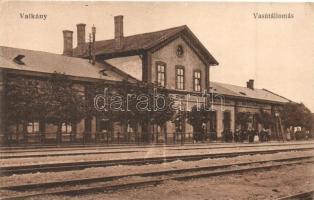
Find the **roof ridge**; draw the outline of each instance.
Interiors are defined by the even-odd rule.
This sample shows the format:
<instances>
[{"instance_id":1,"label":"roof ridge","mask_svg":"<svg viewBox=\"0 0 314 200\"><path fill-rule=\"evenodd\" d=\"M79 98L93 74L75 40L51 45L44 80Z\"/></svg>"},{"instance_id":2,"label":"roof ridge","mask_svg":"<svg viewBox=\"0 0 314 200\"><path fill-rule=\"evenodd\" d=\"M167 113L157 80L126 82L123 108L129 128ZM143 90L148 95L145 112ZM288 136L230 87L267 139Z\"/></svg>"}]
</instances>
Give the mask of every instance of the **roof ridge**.
<instances>
[{"instance_id":1,"label":"roof ridge","mask_svg":"<svg viewBox=\"0 0 314 200\"><path fill-rule=\"evenodd\" d=\"M233 86L244 88L249 89L247 87L243 86L241 86L233 84L221 82L213 81L211 81L211 82L219 84L223 84ZM259 88L255 88L253 89L258 89L261 90Z\"/></svg>"},{"instance_id":2,"label":"roof ridge","mask_svg":"<svg viewBox=\"0 0 314 200\"><path fill-rule=\"evenodd\" d=\"M184 25L184 26L177 27L178 31L180 28L180 31L172 32L166 34L169 36L165 36L165 35L161 37L156 41L149 45L145 45L147 46L144 48L149 48L154 46L159 43L163 41L168 37L170 36L168 35L172 36L175 35L179 32L180 32L188 27ZM159 32L168 31L171 29L161 31ZM174 28L170 30L174 30L177 28ZM152 32L151 34L153 34Z\"/></svg>"},{"instance_id":3,"label":"roof ridge","mask_svg":"<svg viewBox=\"0 0 314 200\"><path fill-rule=\"evenodd\" d=\"M5 46L0 45L0 48L7 48L19 50L28 51L37 52L51 54L58 55L62 56L64 54L59 54L57 53L44 51L38 50L28 49L15 47Z\"/></svg>"},{"instance_id":4,"label":"roof ridge","mask_svg":"<svg viewBox=\"0 0 314 200\"><path fill-rule=\"evenodd\" d=\"M152 34L161 32L166 31L168 31L181 28L183 29L184 28L188 26L186 25L182 25L180 26L173 27L171 28L163 29L161 30L148 32L135 34L134 35L124 36L124 38L127 38L139 36ZM112 39L108 39L95 41L97 44L97 42L101 42L115 40L113 37ZM85 44L88 44L88 42L85 42Z\"/></svg>"},{"instance_id":5,"label":"roof ridge","mask_svg":"<svg viewBox=\"0 0 314 200\"><path fill-rule=\"evenodd\" d=\"M33 53L43 53L47 55L58 56L69 59L73 59L86 60L86 59L78 57L72 56L68 56L61 54L51 52L36 50L28 49L13 47L5 46L1 46L0 44L0 50L3 51L3 48L13 49L18 51L22 51L21 50L26 52Z\"/></svg>"},{"instance_id":6,"label":"roof ridge","mask_svg":"<svg viewBox=\"0 0 314 200\"><path fill-rule=\"evenodd\" d=\"M249 89L252 90L251 89L244 86L240 86L238 85L227 83L212 81L214 83L223 84L233 86L239 87L247 89ZM260 89L262 88L253 88L255 89L251 91L257 90L264 90L264 88Z\"/></svg>"},{"instance_id":7,"label":"roof ridge","mask_svg":"<svg viewBox=\"0 0 314 200\"><path fill-rule=\"evenodd\" d=\"M263 88L264 89L256 89L252 90L246 87L242 86L238 86L233 84L218 82L211 81L211 82L215 87L215 84L220 87L228 91L231 91L231 93L234 93L238 95L238 92L241 93L241 91L245 93L249 96L245 96L246 98L255 99L261 99L268 100L272 99L272 101L281 102L291 101L291 100L284 97L268 90ZM245 97L243 96L239 95L242 97ZM245 92L248 91L248 93Z\"/></svg>"},{"instance_id":8,"label":"roof ridge","mask_svg":"<svg viewBox=\"0 0 314 200\"><path fill-rule=\"evenodd\" d=\"M0 68L6 68L14 70L22 70L34 73L50 73L59 72L64 73L69 76L80 77L86 80L90 78L102 80L117 81L122 81L122 79L127 78L131 80L131 81L136 80L135 78L122 73L117 70L109 68L110 74L106 77L100 73L99 74L100 70L104 69L104 63L98 61L94 66L86 59L75 57L65 56L61 54L32 50L15 48L15 47L0 46L0 61L1 65ZM14 62L13 58L20 54L26 56L27 60L25 65L19 65Z\"/></svg>"},{"instance_id":9,"label":"roof ridge","mask_svg":"<svg viewBox=\"0 0 314 200\"><path fill-rule=\"evenodd\" d=\"M151 34L160 32L172 30L176 29L183 28L187 27L187 25L180 25L182 26L178 26L170 28L160 30L156 31L141 33L127 36L124 37L129 37L141 35Z\"/></svg>"},{"instance_id":10,"label":"roof ridge","mask_svg":"<svg viewBox=\"0 0 314 200\"><path fill-rule=\"evenodd\" d=\"M105 56L102 58L110 58L122 56L127 56L139 54L144 51L151 50L153 51L166 45L182 33L187 33L182 35L184 36L183 39L191 40L193 44L190 48L199 48L199 51L195 52L199 57L205 65L218 65L218 63L203 44L199 40L189 28L187 25L180 25L182 26L173 27L166 29L156 31L137 34L123 37L120 44L118 48L116 44L116 39L100 40L96 41L95 44L96 56ZM86 52L83 52L77 47L73 48L74 56L87 58L88 56ZM85 43L85 49L88 44L89 43Z\"/></svg>"},{"instance_id":11,"label":"roof ridge","mask_svg":"<svg viewBox=\"0 0 314 200\"><path fill-rule=\"evenodd\" d=\"M269 92L275 95L285 99L291 102L295 102L283 96L269 90L264 88L261 89L268 92Z\"/></svg>"}]
</instances>

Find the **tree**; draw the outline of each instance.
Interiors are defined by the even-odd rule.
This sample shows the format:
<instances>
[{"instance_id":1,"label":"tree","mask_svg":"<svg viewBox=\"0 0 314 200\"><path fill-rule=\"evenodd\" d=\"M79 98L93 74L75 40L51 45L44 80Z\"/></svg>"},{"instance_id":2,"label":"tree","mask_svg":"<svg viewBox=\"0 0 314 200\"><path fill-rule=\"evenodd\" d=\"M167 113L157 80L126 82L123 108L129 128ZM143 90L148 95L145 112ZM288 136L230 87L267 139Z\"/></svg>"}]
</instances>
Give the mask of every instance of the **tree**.
<instances>
[{"instance_id":1,"label":"tree","mask_svg":"<svg viewBox=\"0 0 314 200\"><path fill-rule=\"evenodd\" d=\"M129 124L137 133L137 128L140 123L142 126L142 132L144 132L144 135L142 135L142 139L147 142L150 142L150 134L152 141L154 138L155 131L153 127L153 133L149 134L148 125L151 124L155 124L160 127L165 123L171 119L175 112L171 109L170 104L172 104L173 100L166 89L158 87L156 85L149 83L150 84L145 83L131 84L123 81L120 86L114 89L120 94L124 94L123 96L124 108L128 107L124 111L116 112L116 117L125 124ZM139 110L137 106L138 101L137 97L141 95L145 95L148 99L148 109ZM164 97L163 103L155 99L156 92ZM165 108L161 110L155 108L156 106L159 107L161 106ZM158 131L155 138L158 143ZM132 95L129 98L125 94ZM165 139L168 137L165 133Z\"/></svg>"},{"instance_id":2,"label":"tree","mask_svg":"<svg viewBox=\"0 0 314 200\"><path fill-rule=\"evenodd\" d=\"M128 125L134 130L137 136L139 142L138 131L138 125L141 124L143 135L141 135L141 139L146 142L148 142L154 138L154 131L149 133L149 124L154 124L158 126L162 126L165 122L170 120L174 113L169 105L172 104L173 100L166 89L158 87L156 85L149 83L143 83L131 84L126 81L122 81L113 85L109 88L105 85L101 86L102 90L106 89L107 105L107 109L102 112L101 115L110 117L112 122L121 122L124 128L124 133L128 133L126 129ZM144 102L144 108L142 109L138 107L139 99L141 97L145 97L147 105ZM165 97L160 99L161 101L156 100L156 93ZM117 103L117 109L113 109L111 105L112 105L113 101ZM155 109L155 107L162 107L165 109ZM158 133L155 138L158 142Z\"/></svg>"},{"instance_id":3,"label":"tree","mask_svg":"<svg viewBox=\"0 0 314 200\"><path fill-rule=\"evenodd\" d=\"M193 106L191 110L188 114L188 123L192 125L193 129L193 136L196 141L201 141L205 139L205 133L202 126L205 123L209 120L209 111L206 110L204 105L202 104L199 109L197 106Z\"/></svg>"},{"instance_id":4,"label":"tree","mask_svg":"<svg viewBox=\"0 0 314 200\"><path fill-rule=\"evenodd\" d=\"M293 127L299 126L304 127L308 129L310 129L312 125L312 116L313 118L311 111L302 103L294 103L293 102L285 104L280 112L280 114L282 121L283 125L287 128L291 126L295 126Z\"/></svg>"},{"instance_id":5,"label":"tree","mask_svg":"<svg viewBox=\"0 0 314 200\"><path fill-rule=\"evenodd\" d=\"M158 91L165 97L164 102L162 102L164 109L162 110L152 110L152 112L150 114L150 120L152 124L155 124L161 128L166 122L172 119L175 113L174 109L172 109L170 105L174 102L173 98L171 98L171 97L167 90L160 89L162 90ZM159 107L161 107L161 102L156 100L155 103ZM166 144L167 142L167 133L164 133L165 141ZM156 136L156 140L158 143L159 136L157 131Z\"/></svg>"},{"instance_id":6,"label":"tree","mask_svg":"<svg viewBox=\"0 0 314 200\"><path fill-rule=\"evenodd\" d=\"M143 129L143 125L147 123L148 119L147 115L147 111L141 111L137 109L137 97L142 94L146 94L148 89L146 84L139 83L135 84L128 83L127 81L123 81L119 83L112 87L113 88L109 92L109 98L114 97L112 96L119 95L122 99L122 110L116 110L108 109L107 114L111 115L112 121L118 121L122 123L124 127L124 133L127 133L127 125L129 125L134 131L136 135L138 143L140 142L140 139L145 140L144 135L139 136L138 129L138 125L141 124Z\"/></svg>"},{"instance_id":7,"label":"tree","mask_svg":"<svg viewBox=\"0 0 314 200\"><path fill-rule=\"evenodd\" d=\"M264 128L268 129L274 125L274 120L275 122L274 116L262 109L259 109L261 110L257 113L256 114L256 118L257 122L261 124Z\"/></svg>"},{"instance_id":8,"label":"tree","mask_svg":"<svg viewBox=\"0 0 314 200\"><path fill-rule=\"evenodd\" d=\"M236 115L236 121L237 125L240 125L241 127L241 129L246 130L248 127L248 123L252 122L251 121L250 115L252 115L248 112L237 112Z\"/></svg>"},{"instance_id":9,"label":"tree","mask_svg":"<svg viewBox=\"0 0 314 200\"><path fill-rule=\"evenodd\" d=\"M6 99L5 113L4 117L7 125L16 125L17 138L22 131L24 140L28 139L27 138L27 133L26 126L27 128L27 123L41 120L44 116L45 104L43 100L44 92L40 86L39 81L31 79L27 79L18 77L10 77L7 83L5 91ZM6 140L8 136L7 130L5 130ZM22 130L20 130L20 126L18 126L22 124Z\"/></svg>"},{"instance_id":10,"label":"tree","mask_svg":"<svg viewBox=\"0 0 314 200\"><path fill-rule=\"evenodd\" d=\"M54 124L58 127L57 136L57 142L62 142L62 137L61 133L62 123L70 124L73 125L79 122L85 115L85 102L83 96L79 90L74 88L74 84L69 78L69 77L64 74L54 73L45 84L45 102L47 103L46 114L46 118L47 122ZM75 126L73 126L73 132L76 132Z\"/></svg>"}]
</instances>

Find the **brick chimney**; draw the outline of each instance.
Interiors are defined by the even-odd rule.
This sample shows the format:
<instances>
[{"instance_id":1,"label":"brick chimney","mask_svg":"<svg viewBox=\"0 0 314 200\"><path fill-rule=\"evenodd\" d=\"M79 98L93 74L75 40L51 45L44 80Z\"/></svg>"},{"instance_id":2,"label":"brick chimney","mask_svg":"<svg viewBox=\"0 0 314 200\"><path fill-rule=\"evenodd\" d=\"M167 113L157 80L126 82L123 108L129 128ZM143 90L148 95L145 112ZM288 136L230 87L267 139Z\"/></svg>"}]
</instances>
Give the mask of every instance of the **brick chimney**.
<instances>
[{"instance_id":1,"label":"brick chimney","mask_svg":"<svg viewBox=\"0 0 314 200\"><path fill-rule=\"evenodd\" d=\"M123 35L123 16L121 15L117 16L115 16L114 19L115 33L114 37L115 35L115 43L116 43L115 47L119 49L120 48L122 47L122 42L124 41L122 41L124 36Z\"/></svg>"},{"instance_id":2,"label":"brick chimney","mask_svg":"<svg viewBox=\"0 0 314 200\"><path fill-rule=\"evenodd\" d=\"M254 90L254 80L253 79L249 79L251 80L247 81L247 88Z\"/></svg>"},{"instance_id":3,"label":"brick chimney","mask_svg":"<svg viewBox=\"0 0 314 200\"><path fill-rule=\"evenodd\" d=\"M78 50L80 54L83 54L85 49L85 41L86 43L85 36L86 38L85 32L85 28L86 24L81 23L76 25L77 27L77 44Z\"/></svg>"},{"instance_id":4,"label":"brick chimney","mask_svg":"<svg viewBox=\"0 0 314 200\"><path fill-rule=\"evenodd\" d=\"M70 56L74 55L73 54L73 31L67 30L63 30L63 36L64 42L63 55Z\"/></svg>"}]
</instances>

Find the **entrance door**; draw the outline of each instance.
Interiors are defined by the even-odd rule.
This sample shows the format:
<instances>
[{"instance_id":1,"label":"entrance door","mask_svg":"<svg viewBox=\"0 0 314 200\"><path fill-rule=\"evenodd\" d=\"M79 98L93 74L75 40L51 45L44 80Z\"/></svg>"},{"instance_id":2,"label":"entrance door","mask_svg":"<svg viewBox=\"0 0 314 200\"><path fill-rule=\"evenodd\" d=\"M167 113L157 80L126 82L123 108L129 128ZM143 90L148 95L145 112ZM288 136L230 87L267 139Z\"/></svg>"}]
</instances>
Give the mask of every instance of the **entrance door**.
<instances>
[{"instance_id":1,"label":"entrance door","mask_svg":"<svg viewBox=\"0 0 314 200\"><path fill-rule=\"evenodd\" d=\"M210 117L209 121L210 125L209 123L210 127L210 140L216 140L217 138L217 112L215 111L210 111Z\"/></svg>"},{"instance_id":2,"label":"entrance door","mask_svg":"<svg viewBox=\"0 0 314 200\"><path fill-rule=\"evenodd\" d=\"M224 127L223 132L223 141L227 142L231 142L233 140L232 136L233 138L231 131L231 113L229 111L225 111L223 114L223 123Z\"/></svg>"},{"instance_id":3,"label":"entrance door","mask_svg":"<svg viewBox=\"0 0 314 200\"><path fill-rule=\"evenodd\" d=\"M223 118L224 130L226 130L230 131L231 129L231 113L229 111L225 111L223 115Z\"/></svg>"},{"instance_id":4,"label":"entrance door","mask_svg":"<svg viewBox=\"0 0 314 200\"><path fill-rule=\"evenodd\" d=\"M96 142L97 140L102 141L106 138L108 140L109 137L110 123L109 119L103 118L102 118L98 120L97 125Z\"/></svg>"},{"instance_id":5,"label":"entrance door","mask_svg":"<svg viewBox=\"0 0 314 200\"><path fill-rule=\"evenodd\" d=\"M71 124L69 123L62 123L61 130L61 141L64 142L69 142L73 141L71 139L73 138L71 138L73 134L72 132L72 128L73 128Z\"/></svg>"},{"instance_id":6,"label":"entrance door","mask_svg":"<svg viewBox=\"0 0 314 200\"><path fill-rule=\"evenodd\" d=\"M101 119L99 122L99 130L97 131L102 132L104 133L109 131L109 119Z\"/></svg>"},{"instance_id":7,"label":"entrance door","mask_svg":"<svg viewBox=\"0 0 314 200\"><path fill-rule=\"evenodd\" d=\"M184 143L185 137L185 114L184 112L180 112L177 117L175 121L175 128L174 139L173 137L174 141L175 142L179 141L178 140L182 142L183 143Z\"/></svg>"}]
</instances>

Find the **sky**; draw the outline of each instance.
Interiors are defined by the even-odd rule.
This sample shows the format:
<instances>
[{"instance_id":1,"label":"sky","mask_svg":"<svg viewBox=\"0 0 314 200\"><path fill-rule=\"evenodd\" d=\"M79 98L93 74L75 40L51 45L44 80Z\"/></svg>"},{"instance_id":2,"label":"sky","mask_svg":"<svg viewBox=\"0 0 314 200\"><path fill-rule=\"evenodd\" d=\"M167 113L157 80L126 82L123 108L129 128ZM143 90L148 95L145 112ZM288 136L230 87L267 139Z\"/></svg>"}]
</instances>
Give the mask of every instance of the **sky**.
<instances>
[{"instance_id":1,"label":"sky","mask_svg":"<svg viewBox=\"0 0 314 200\"><path fill-rule=\"evenodd\" d=\"M211 68L211 80L243 86L246 86L246 80L255 79L255 88L265 88L294 101L303 103L314 113L314 3L216 3L204 2L200 3L188 2L144 2L94 2L90 1L80 2L31 2L8 2L0 1L0 45L28 49L57 53L62 53L63 47L63 41L62 30L74 30L74 46L76 46L76 23L87 23L86 30L90 33L91 25L95 25L97 29L96 40L113 39L114 29L113 17L117 15L124 15L124 36L155 31L182 25L187 25L220 64ZM256 19L253 13L266 14L264 13L293 14L293 18L285 19ZM22 19L20 13L31 14L47 14L46 20L34 19Z\"/></svg>"}]
</instances>

